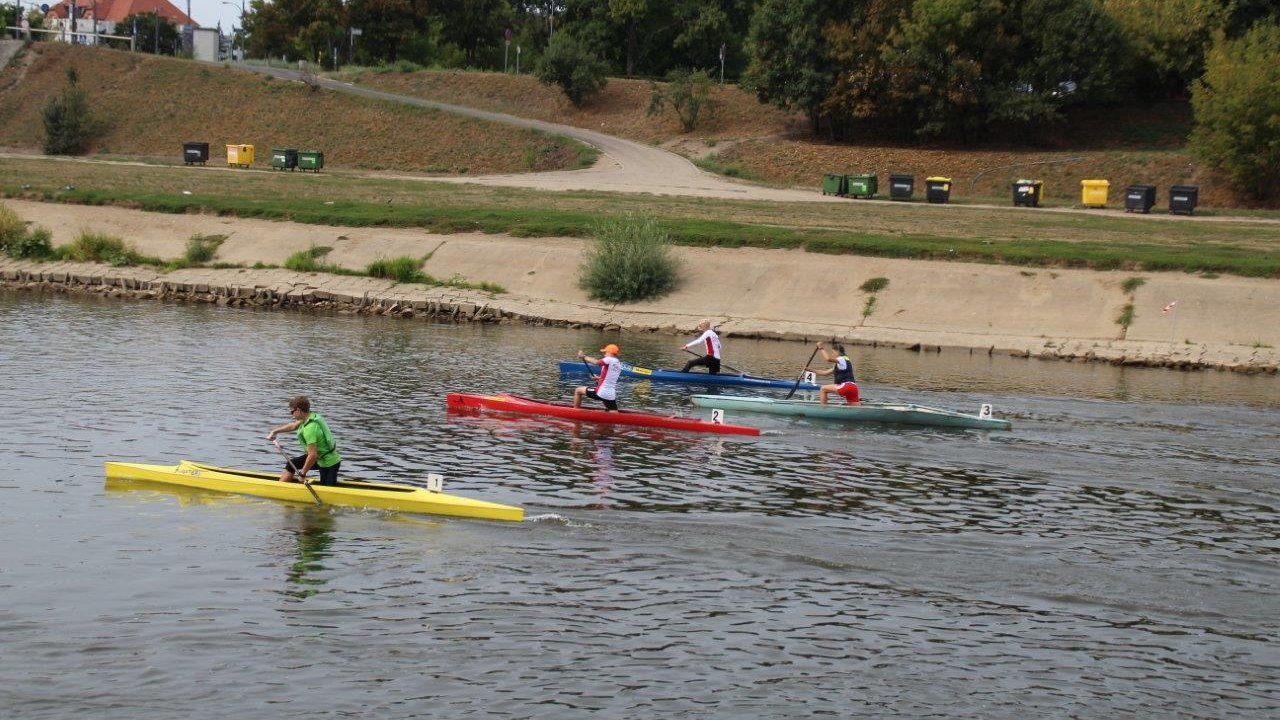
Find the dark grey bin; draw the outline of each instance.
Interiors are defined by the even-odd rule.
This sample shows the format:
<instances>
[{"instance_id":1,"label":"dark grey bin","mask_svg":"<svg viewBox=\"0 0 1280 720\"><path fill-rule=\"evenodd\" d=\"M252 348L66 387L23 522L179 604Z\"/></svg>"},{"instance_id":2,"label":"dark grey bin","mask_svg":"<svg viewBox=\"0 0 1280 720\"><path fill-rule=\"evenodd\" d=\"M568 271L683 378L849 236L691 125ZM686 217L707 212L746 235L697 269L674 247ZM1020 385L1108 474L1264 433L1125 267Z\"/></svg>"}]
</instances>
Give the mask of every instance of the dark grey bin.
<instances>
[{"instance_id":1,"label":"dark grey bin","mask_svg":"<svg viewBox=\"0 0 1280 720\"><path fill-rule=\"evenodd\" d=\"M914 176L905 174L890 174L890 200L911 200L913 195L914 187Z\"/></svg>"},{"instance_id":2,"label":"dark grey bin","mask_svg":"<svg viewBox=\"0 0 1280 720\"><path fill-rule=\"evenodd\" d=\"M1149 213L1156 201L1156 185L1131 185L1126 188L1125 195L1125 208L1126 212L1138 211L1144 213Z\"/></svg>"},{"instance_id":3,"label":"dark grey bin","mask_svg":"<svg viewBox=\"0 0 1280 720\"><path fill-rule=\"evenodd\" d=\"M184 164L189 165L198 163L205 166L209 156L209 143L205 142L187 142L183 144L183 156Z\"/></svg>"},{"instance_id":4,"label":"dark grey bin","mask_svg":"<svg viewBox=\"0 0 1280 720\"><path fill-rule=\"evenodd\" d=\"M1198 203L1198 186L1180 185L1175 185L1170 188L1169 195L1169 209L1171 214L1183 214L1192 215Z\"/></svg>"}]
</instances>

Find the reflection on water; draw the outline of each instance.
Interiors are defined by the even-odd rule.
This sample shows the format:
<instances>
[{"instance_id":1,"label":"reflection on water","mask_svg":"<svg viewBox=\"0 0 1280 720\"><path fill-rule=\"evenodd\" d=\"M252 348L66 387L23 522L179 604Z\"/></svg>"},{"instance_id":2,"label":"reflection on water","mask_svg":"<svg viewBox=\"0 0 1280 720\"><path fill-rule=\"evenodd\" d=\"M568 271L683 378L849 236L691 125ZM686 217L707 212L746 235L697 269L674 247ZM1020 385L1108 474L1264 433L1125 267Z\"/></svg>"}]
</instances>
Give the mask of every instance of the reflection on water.
<instances>
[{"instance_id":1,"label":"reflection on water","mask_svg":"<svg viewBox=\"0 0 1280 720\"><path fill-rule=\"evenodd\" d=\"M445 413L446 391L506 392L566 400L578 379L557 377L553 362L606 339L601 333L504 326L470 326L0 294L0 434L7 475L0 483L0 685L14 717L214 718L303 716L580 718L903 717L1269 717L1277 715L1280 582L1280 429L1276 379L860 349L854 357L870 398L974 410L988 400L1015 423L1010 433L853 425L741 414L733 419L761 426L760 438L731 438L528 417ZM166 486L101 486L104 459L173 463L182 458L275 471L280 459L261 439L289 395L310 394L343 442L344 470L369 479L418 483L441 471L449 492L525 506L530 522L485 523L279 503ZM812 347L728 339L731 364L759 374L793 377ZM619 385L628 408L693 414L687 397L706 388L638 382ZM680 365L668 336L623 336L623 356L646 366Z\"/></svg>"}]
</instances>

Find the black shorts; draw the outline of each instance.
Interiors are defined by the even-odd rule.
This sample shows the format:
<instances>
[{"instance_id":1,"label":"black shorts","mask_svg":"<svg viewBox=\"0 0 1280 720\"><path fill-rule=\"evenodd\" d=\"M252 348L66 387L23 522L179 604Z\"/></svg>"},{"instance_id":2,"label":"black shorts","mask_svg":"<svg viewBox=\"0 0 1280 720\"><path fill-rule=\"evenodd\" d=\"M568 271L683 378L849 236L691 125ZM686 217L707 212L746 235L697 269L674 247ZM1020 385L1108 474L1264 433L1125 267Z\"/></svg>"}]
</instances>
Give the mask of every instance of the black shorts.
<instances>
[{"instance_id":1,"label":"black shorts","mask_svg":"<svg viewBox=\"0 0 1280 720\"><path fill-rule=\"evenodd\" d=\"M617 400L604 399L599 397L594 389L588 388L585 393L586 397L602 402L607 410L614 411L618 410Z\"/></svg>"},{"instance_id":2,"label":"black shorts","mask_svg":"<svg viewBox=\"0 0 1280 720\"><path fill-rule=\"evenodd\" d=\"M319 480L314 482L321 485L337 485L338 474L341 461L327 468L317 467L313 467L311 470L319 475ZM296 474L301 470L308 456L304 454L291 459L290 463L284 468Z\"/></svg>"},{"instance_id":3,"label":"black shorts","mask_svg":"<svg viewBox=\"0 0 1280 720\"><path fill-rule=\"evenodd\" d=\"M719 374L721 367L721 363L720 359L708 355L689 360L685 365L682 372L689 372L695 367L707 367L709 374Z\"/></svg>"}]
</instances>

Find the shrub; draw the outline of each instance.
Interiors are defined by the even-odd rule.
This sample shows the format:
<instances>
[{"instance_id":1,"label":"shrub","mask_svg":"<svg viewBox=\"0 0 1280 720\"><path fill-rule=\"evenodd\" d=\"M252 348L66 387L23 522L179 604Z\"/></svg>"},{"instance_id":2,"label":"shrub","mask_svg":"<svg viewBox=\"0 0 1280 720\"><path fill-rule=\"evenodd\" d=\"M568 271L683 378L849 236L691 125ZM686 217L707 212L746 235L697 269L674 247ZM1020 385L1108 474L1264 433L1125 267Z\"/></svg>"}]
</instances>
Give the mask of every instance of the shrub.
<instances>
[{"instance_id":1,"label":"shrub","mask_svg":"<svg viewBox=\"0 0 1280 720\"><path fill-rule=\"evenodd\" d=\"M676 69L667 74L668 85L665 89L654 83L650 83L650 103L645 114L650 116L661 113L665 105L677 114L683 133L695 129L704 110L711 116L716 111L717 105L711 96L712 81L704 69L695 71Z\"/></svg>"},{"instance_id":2,"label":"shrub","mask_svg":"<svg viewBox=\"0 0 1280 720\"><path fill-rule=\"evenodd\" d=\"M327 265L319 261L333 249L326 246L313 246L305 250L296 252L286 259L284 266L288 269L300 272L319 272L328 270Z\"/></svg>"},{"instance_id":3,"label":"shrub","mask_svg":"<svg viewBox=\"0 0 1280 720\"><path fill-rule=\"evenodd\" d=\"M606 84L607 65L566 32L561 32L552 39L545 53L535 68L535 75L543 84L558 85L573 105L579 105L586 99L598 93Z\"/></svg>"},{"instance_id":4,"label":"shrub","mask_svg":"<svg viewBox=\"0 0 1280 720\"><path fill-rule=\"evenodd\" d=\"M211 235L195 234L188 241L185 256L187 262L194 265L204 264L211 261L216 255L217 248L226 240L227 236L223 235Z\"/></svg>"},{"instance_id":5,"label":"shrub","mask_svg":"<svg viewBox=\"0 0 1280 720\"><path fill-rule=\"evenodd\" d=\"M422 260L406 256L389 259L379 259L369 264L365 270L370 277L393 279L401 283L423 282L426 276L421 272Z\"/></svg>"},{"instance_id":6,"label":"shrub","mask_svg":"<svg viewBox=\"0 0 1280 720\"><path fill-rule=\"evenodd\" d=\"M45 228L38 228L28 231L24 228L21 233L0 238L0 246L5 254L12 258L42 260L55 255L51 241L51 232Z\"/></svg>"},{"instance_id":7,"label":"shrub","mask_svg":"<svg viewBox=\"0 0 1280 720\"><path fill-rule=\"evenodd\" d=\"M1146 283L1145 277L1131 277L1124 280L1121 286L1123 292L1127 294L1131 294Z\"/></svg>"},{"instance_id":8,"label":"shrub","mask_svg":"<svg viewBox=\"0 0 1280 720\"><path fill-rule=\"evenodd\" d=\"M101 233L82 231L64 253L67 259L80 262L103 262L117 267L136 265L147 261L120 238Z\"/></svg>"},{"instance_id":9,"label":"shrub","mask_svg":"<svg viewBox=\"0 0 1280 720\"><path fill-rule=\"evenodd\" d=\"M1280 25L1260 23L1239 39L1227 41L1220 36L1207 54L1204 76L1192 85L1192 104L1196 121L1189 142L1192 152L1207 162L1225 171L1236 187L1260 199L1280 195L1280 124L1275 119L1280 116L1280 64L1275 61L1280 55Z\"/></svg>"},{"instance_id":10,"label":"shrub","mask_svg":"<svg viewBox=\"0 0 1280 720\"><path fill-rule=\"evenodd\" d=\"M669 234L652 217L629 214L622 217L601 222L594 229L596 240L585 252L585 263L581 267L579 285L594 299L615 303L632 302L661 296L673 290L678 284L679 261L671 255Z\"/></svg>"},{"instance_id":11,"label":"shrub","mask_svg":"<svg viewBox=\"0 0 1280 720\"><path fill-rule=\"evenodd\" d=\"M27 232L27 227L25 221L14 211L6 205L0 203L0 244L7 244L11 239L15 239L21 236Z\"/></svg>"},{"instance_id":12,"label":"shrub","mask_svg":"<svg viewBox=\"0 0 1280 720\"><path fill-rule=\"evenodd\" d=\"M78 76L73 66L67 69L67 84L61 95L50 99L41 112L45 133L43 149L47 155L77 155L86 152L97 130L96 124L90 114L87 93L77 86Z\"/></svg>"},{"instance_id":13,"label":"shrub","mask_svg":"<svg viewBox=\"0 0 1280 720\"><path fill-rule=\"evenodd\" d=\"M859 287L862 292L874 294L888 287L889 282L888 278L882 277L876 277L866 281Z\"/></svg>"}]
</instances>

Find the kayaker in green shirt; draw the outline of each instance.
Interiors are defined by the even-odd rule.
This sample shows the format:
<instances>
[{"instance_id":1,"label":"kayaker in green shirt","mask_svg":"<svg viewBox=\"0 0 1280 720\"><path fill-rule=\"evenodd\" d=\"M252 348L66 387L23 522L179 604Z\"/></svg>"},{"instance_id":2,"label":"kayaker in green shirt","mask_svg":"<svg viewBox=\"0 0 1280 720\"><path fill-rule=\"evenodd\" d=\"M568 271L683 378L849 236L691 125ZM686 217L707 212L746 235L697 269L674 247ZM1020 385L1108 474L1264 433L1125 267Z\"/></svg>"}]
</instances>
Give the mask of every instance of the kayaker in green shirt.
<instances>
[{"instance_id":1,"label":"kayaker in green shirt","mask_svg":"<svg viewBox=\"0 0 1280 720\"><path fill-rule=\"evenodd\" d=\"M289 409L295 420L271 430L267 437L272 441L279 433L296 431L299 442L307 450L306 454L291 459L278 479L283 482L305 481L308 472L314 468L318 470L321 485L336 485L341 458L336 450L336 443L326 422L320 414L311 411L309 398L300 395L290 400ZM298 470L298 477L295 481L294 468Z\"/></svg>"}]
</instances>

